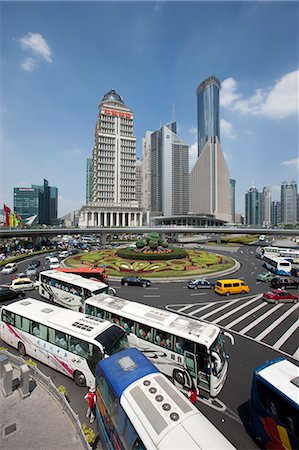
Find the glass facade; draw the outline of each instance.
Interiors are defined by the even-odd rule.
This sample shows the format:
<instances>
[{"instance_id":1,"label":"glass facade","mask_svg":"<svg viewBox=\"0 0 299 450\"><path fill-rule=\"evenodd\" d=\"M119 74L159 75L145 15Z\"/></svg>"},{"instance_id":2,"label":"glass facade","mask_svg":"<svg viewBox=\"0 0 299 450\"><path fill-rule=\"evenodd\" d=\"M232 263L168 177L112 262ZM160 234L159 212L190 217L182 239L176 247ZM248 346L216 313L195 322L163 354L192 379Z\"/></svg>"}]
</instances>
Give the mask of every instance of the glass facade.
<instances>
[{"instance_id":1,"label":"glass facade","mask_svg":"<svg viewBox=\"0 0 299 450\"><path fill-rule=\"evenodd\" d=\"M14 212L22 217L23 221L32 216L38 215L39 209L39 190L34 188L27 188L15 187L14 190Z\"/></svg>"},{"instance_id":2,"label":"glass facade","mask_svg":"<svg viewBox=\"0 0 299 450\"><path fill-rule=\"evenodd\" d=\"M293 180L289 183L285 181L281 184L281 224L296 224L297 218L297 183Z\"/></svg>"},{"instance_id":3,"label":"glass facade","mask_svg":"<svg viewBox=\"0 0 299 450\"><path fill-rule=\"evenodd\" d=\"M220 143L220 128L219 105L219 100L220 82L216 77L210 76L199 85L196 92L197 96L197 119L198 121L197 126L198 156L199 156L205 145L209 137L217 137Z\"/></svg>"},{"instance_id":4,"label":"glass facade","mask_svg":"<svg viewBox=\"0 0 299 450\"><path fill-rule=\"evenodd\" d=\"M86 204L88 204L92 202L92 177L93 173L92 166L92 160L91 158L87 158L86 165Z\"/></svg>"},{"instance_id":5,"label":"glass facade","mask_svg":"<svg viewBox=\"0 0 299 450\"><path fill-rule=\"evenodd\" d=\"M245 195L245 222L247 225L256 226L260 226L261 224L261 193L254 187L253 187L249 189L249 190Z\"/></svg>"}]
</instances>

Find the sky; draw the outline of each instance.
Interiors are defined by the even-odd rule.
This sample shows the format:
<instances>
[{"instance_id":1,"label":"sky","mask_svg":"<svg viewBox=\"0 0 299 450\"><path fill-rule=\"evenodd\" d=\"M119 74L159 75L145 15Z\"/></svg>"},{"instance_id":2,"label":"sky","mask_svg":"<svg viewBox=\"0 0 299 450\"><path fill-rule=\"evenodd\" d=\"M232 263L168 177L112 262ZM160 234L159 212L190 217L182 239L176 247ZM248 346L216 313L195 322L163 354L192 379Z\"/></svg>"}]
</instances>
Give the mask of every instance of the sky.
<instances>
[{"instance_id":1,"label":"sky","mask_svg":"<svg viewBox=\"0 0 299 450\"><path fill-rule=\"evenodd\" d=\"M260 190L265 186L271 187L273 200L280 200L280 186L282 181L298 180L298 107L299 41L298 37L299 3L294 1L258 1L162 2L40 1L1 1L1 120L0 205L4 203L13 208L13 188L42 184L45 177L51 186L58 187L58 217L80 208L86 201L86 159L91 158L99 103L104 94L113 89L122 96L126 104L134 112L134 132L137 139L137 157L141 158L141 143L146 131L154 131L171 120L174 112L178 125L178 133L189 146L190 170L194 165L197 155L196 128L196 90L201 81L213 74L221 81L220 101L221 143L231 177L236 179L236 211L244 214L245 194L253 185Z\"/></svg>"}]
</instances>

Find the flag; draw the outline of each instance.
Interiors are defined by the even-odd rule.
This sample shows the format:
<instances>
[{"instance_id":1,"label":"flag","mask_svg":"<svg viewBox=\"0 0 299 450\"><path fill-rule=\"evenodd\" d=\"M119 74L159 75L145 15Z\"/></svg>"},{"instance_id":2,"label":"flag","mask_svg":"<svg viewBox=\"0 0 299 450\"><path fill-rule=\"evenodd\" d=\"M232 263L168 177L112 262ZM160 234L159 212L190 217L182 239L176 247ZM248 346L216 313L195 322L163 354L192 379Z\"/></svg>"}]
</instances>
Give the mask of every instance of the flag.
<instances>
[{"instance_id":1,"label":"flag","mask_svg":"<svg viewBox=\"0 0 299 450\"><path fill-rule=\"evenodd\" d=\"M15 227L15 214L11 212L10 211L9 220L10 227Z\"/></svg>"},{"instance_id":2,"label":"flag","mask_svg":"<svg viewBox=\"0 0 299 450\"><path fill-rule=\"evenodd\" d=\"M9 227L10 225L10 215L11 211L9 207L8 206L4 204L4 209L6 217L6 226Z\"/></svg>"}]
</instances>

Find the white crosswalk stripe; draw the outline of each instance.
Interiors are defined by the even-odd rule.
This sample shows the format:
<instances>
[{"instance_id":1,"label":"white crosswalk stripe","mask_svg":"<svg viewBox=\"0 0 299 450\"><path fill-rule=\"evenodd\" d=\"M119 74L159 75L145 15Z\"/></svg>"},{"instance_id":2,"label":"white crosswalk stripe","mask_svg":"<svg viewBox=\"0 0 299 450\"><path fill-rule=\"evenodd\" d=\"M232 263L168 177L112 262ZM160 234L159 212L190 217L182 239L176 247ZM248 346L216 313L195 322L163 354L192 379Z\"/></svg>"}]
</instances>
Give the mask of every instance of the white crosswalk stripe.
<instances>
[{"instance_id":1,"label":"white crosswalk stripe","mask_svg":"<svg viewBox=\"0 0 299 450\"><path fill-rule=\"evenodd\" d=\"M261 300L261 294L254 297L250 296L236 299L223 301L221 305L217 302L182 305L180 309L172 308L176 305L168 305L166 309L171 310L191 316L201 320L206 320L235 332L243 336L248 337L282 352L299 360L299 347L294 348L294 343L299 343L299 338L296 334L299 327L298 315L299 309L299 303L292 305L286 305L282 303L275 305L271 305L266 302ZM228 323L225 319L233 319ZM245 325L240 329L242 325L243 320ZM248 323L251 316L253 320ZM282 313L277 317L281 309ZM258 333L255 333L255 327Z\"/></svg>"}]
</instances>

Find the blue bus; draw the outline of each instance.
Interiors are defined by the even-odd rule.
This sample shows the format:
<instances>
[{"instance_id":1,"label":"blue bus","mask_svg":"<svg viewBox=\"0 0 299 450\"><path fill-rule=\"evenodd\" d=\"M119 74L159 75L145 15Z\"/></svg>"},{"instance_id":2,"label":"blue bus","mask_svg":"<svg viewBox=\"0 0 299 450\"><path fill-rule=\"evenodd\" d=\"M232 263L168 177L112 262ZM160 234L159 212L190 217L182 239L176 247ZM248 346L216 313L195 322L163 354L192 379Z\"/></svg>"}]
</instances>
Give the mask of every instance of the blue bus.
<instances>
[{"instance_id":1,"label":"blue bus","mask_svg":"<svg viewBox=\"0 0 299 450\"><path fill-rule=\"evenodd\" d=\"M96 369L96 414L99 434L101 438L104 449L115 450L125 450L186 449L190 450L219 449L235 449L232 445L196 407L189 401L185 395L172 384L168 378L164 375L136 348L130 348L119 352L100 362Z\"/></svg>"},{"instance_id":2,"label":"blue bus","mask_svg":"<svg viewBox=\"0 0 299 450\"><path fill-rule=\"evenodd\" d=\"M284 450L299 449L299 367L292 363L282 358L278 358L270 361L259 367L254 371L251 392L251 430L256 440L265 448L270 449Z\"/></svg>"}]
</instances>

